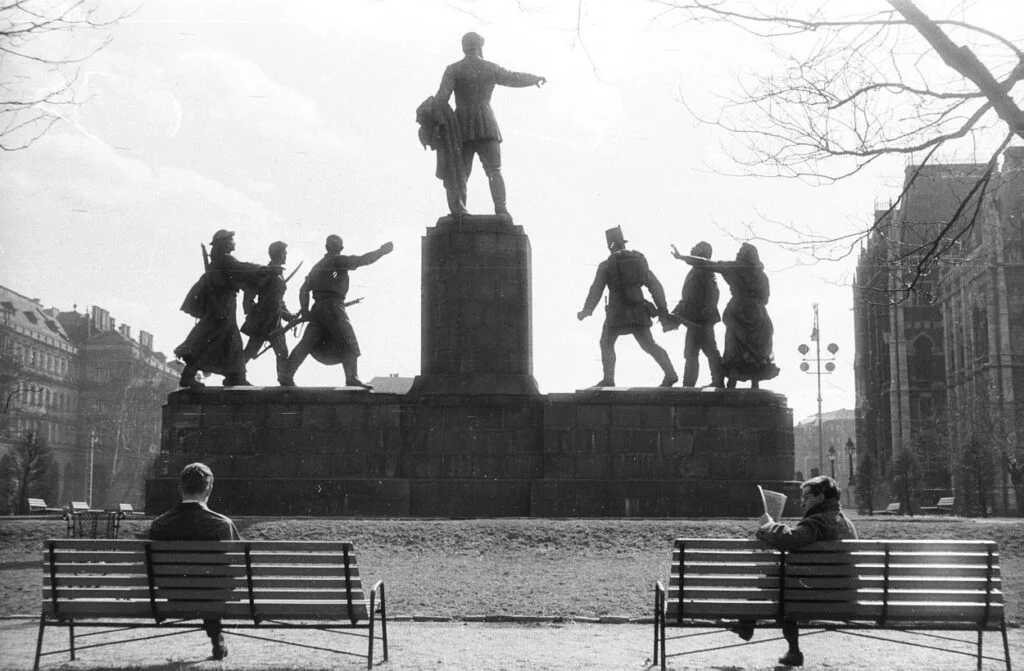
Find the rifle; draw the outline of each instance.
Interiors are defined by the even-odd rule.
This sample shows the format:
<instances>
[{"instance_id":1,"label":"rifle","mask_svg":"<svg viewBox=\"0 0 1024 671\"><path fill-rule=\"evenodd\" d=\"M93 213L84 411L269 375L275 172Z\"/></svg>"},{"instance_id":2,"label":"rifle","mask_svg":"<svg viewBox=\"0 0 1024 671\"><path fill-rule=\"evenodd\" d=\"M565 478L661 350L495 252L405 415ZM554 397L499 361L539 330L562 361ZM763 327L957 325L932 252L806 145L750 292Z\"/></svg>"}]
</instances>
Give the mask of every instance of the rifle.
<instances>
[{"instance_id":1,"label":"rifle","mask_svg":"<svg viewBox=\"0 0 1024 671\"><path fill-rule=\"evenodd\" d=\"M308 317L295 316L295 318L284 325L270 332L267 337L268 341L280 334L285 333L289 330L299 325L309 321ZM362 297L343 303L343 307L348 307L362 302L363 298ZM254 360L258 358L272 347L272 342L263 348L253 359Z\"/></svg>"},{"instance_id":2,"label":"rifle","mask_svg":"<svg viewBox=\"0 0 1024 671\"><path fill-rule=\"evenodd\" d=\"M291 280L301 267L303 265L303 261L300 261L300 262L284 281L285 281L286 284Z\"/></svg>"},{"instance_id":3,"label":"rifle","mask_svg":"<svg viewBox=\"0 0 1024 671\"><path fill-rule=\"evenodd\" d=\"M209 269L210 262L208 253L204 243L201 243L201 248L204 265L204 271L208 271Z\"/></svg>"}]
</instances>

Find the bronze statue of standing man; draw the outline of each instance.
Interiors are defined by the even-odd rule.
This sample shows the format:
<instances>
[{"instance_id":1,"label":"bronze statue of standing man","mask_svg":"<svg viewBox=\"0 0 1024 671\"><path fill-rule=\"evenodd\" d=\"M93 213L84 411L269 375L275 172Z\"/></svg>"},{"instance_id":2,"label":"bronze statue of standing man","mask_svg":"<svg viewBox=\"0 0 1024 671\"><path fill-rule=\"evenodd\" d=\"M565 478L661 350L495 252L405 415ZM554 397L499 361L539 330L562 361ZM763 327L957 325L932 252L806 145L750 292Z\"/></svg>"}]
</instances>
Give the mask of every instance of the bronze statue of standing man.
<instances>
[{"instance_id":1,"label":"bronze statue of standing man","mask_svg":"<svg viewBox=\"0 0 1024 671\"><path fill-rule=\"evenodd\" d=\"M457 215L466 213L466 185L471 169L474 154L479 155L484 171L487 176L496 214L508 215L505 184L501 172L500 144L502 137L490 103L495 85L514 87L540 86L547 81L544 77L510 71L483 59L482 50L485 38L471 31L462 37L463 59L447 67L436 95L436 105L446 105L454 91L456 103L456 115L461 139L462 180L451 188L445 183L451 213Z\"/></svg>"}]
</instances>

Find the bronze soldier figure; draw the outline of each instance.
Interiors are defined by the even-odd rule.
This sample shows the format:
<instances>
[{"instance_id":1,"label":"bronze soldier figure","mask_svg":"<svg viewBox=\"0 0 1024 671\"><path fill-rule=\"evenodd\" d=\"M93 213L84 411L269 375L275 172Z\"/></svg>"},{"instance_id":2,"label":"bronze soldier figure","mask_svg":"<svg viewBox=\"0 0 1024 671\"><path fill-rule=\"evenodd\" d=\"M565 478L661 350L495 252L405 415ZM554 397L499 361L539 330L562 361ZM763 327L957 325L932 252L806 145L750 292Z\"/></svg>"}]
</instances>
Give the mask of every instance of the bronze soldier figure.
<instances>
[{"instance_id":1,"label":"bronze soldier figure","mask_svg":"<svg viewBox=\"0 0 1024 671\"><path fill-rule=\"evenodd\" d=\"M614 386L616 357L614 347L618 336L631 333L642 349L655 360L665 373L661 387L671 387L679 379L666 351L655 342L651 332L652 316L658 315L664 318L667 314L666 299L662 285L650 269L643 253L626 249L621 226L606 230L607 247L612 254L599 266L582 310L576 316L581 321L592 314L607 286L609 295L600 343L603 377L595 386L600 387ZM654 301L653 305L644 296L642 288L647 287Z\"/></svg>"},{"instance_id":2,"label":"bronze soldier figure","mask_svg":"<svg viewBox=\"0 0 1024 671\"><path fill-rule=\"evenodd\" d=\"M687 274L682 287L680 300L663 324L665 331L677 328L680 323L685 325L683 387L694 387L699 373L699 355L702 351L707 358L711 376L711 386L720 388L725 385L721 367L721 356L715 338L714 327L721 319L717 305L720 295L714 271L705 266L693 266ZM712 245L702 240L691 249L690 255L711 260ZM672 248L678 258L679 254L673 244Z\"/></svg>"},{"instance_id":3,"label":"bronze soldier figure","mask_svg":"<svg viewBox=\"0 0 1024 671\"><path fill-rule=\"evenodd\" d=\"M253 287L246 290L243 296L243 308L246 318L240 330L244 334L249 336L244 352L245 360L250 361L258 355L264 343L269 341L275 353L277 373L279 383L286 378L288 371L288 351L285 335L286 331L281 328L281 320L292 321L295 316L287 310L284 301L287 284L283 274L284 267L287 257L287 244L277 240L268 247L270 262L266 268L266 274Z\"/></svg>"},{"instance_id":4,"label":"bronze soldier figure","mask_svg":"<svg viewBox=\"0 0 1024 671\"><path fill-rule=\"evenodd\" d=\"M326 238L326 255L313 266L300 289L300 301L301 315L309 320L305 333L290 355L286 373L281 380L281 386L294 386L294 374L309 353L320 362L329 365L341 363L345 373L347 386L371 388L358 379L357 361L360 351L355 333L347 314L345 302L349 287L349 271L371 264L393 250L393 243L387 242L378 249L360 256L341 255L344 245L341 236L331 234ZM310 293L315 301L313 307L309 308Z\"/></svg>"},{"instance_id":5,"label":"bronze soldier figure","mask_svg":"<svg viewBox=\"0 0 1024 671\"><path fill-rule=\"evenodd\" d=\"M500 144L502 137L490 103L495 85L513 87L540 86L547 81L544 77L524 73L512 72L483 59L482 50L485 38L471 31L462 37L463 59L448 66L445 71L435 99L438 106L446 105L454 91L456 103L456 115L461 138L462 179L453 190L446 185L449 206L453 215L466 213L466 181L470 175L474 153L478 154L488 180L496 214L508 215L505 184L501 172Z\"/></svg>"},{"instance_id":6,"label":"bronze soldier figure","mask_svg":"<svg viewBox=\"0 0 1024 671\"><path fill-rule=\"evenodd\" d=\"M247 386L243 349L238 327L236 297L238 290L256 281L265 269L260 265L238 261L230 253L235 250L234 232L221 229L215 233L211 242L210 256L206 272L189 293L182 310L200 319L183 342L174 351L175 355L185 363L180 382L181 387L202 387L195 377L199 371L224 375L223 386Z\"/></svg>"}]
</instances>

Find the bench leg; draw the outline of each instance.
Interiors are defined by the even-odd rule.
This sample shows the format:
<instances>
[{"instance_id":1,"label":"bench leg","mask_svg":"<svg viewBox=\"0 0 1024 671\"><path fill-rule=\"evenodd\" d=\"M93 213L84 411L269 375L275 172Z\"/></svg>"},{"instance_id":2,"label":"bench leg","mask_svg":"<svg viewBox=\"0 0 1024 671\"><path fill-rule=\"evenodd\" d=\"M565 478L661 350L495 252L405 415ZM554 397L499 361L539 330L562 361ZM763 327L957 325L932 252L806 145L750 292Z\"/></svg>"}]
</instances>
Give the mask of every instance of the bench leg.
<instances>
[{"instance_id":1,"label":"bench leg","mask_svg":"<svg viewBox=\"0 0 1024 671\"><path fill-rule=\"evenodd\" d=\"M977 636L977 670L982 671L982 664L983 642L983 630L979 630Z\"/></svg>"},{"instance_id":2,"label":"bench leg","mask_svg":"<svg viewBox=\"0 0 1024 671\"><path fill-rule=\"evenodd\" d=\"M40 621L35 658L34 661L33 671L38 671L39 667L42 646L44 638L44 633L46 621L45 615L41 615Z\"/></svg>"},{"instance_id":3,"label":"bench leg","mask_svg":"<svg viewBox=\"0 0 1024 671\"><path fill-rule=\"evenodd\" d=\"M71 660L74 661L76 658L75 642L74 633L74 628L73 621L69 621L68 630L69 628L69 643Z\"/></svg>"},{"instance_id":4,"label":"bench leg","mask_svg":"<svg viewBox=\"0 0 1024 671\"><path fill-rule=\"evenodd\" d=\"M388 661L388 649L387 626L386 604L385 589L384 583L381 581L379 598L380 608L380 613L382 640L383 657L384 661ZM1004 629L1004 640L1005 638L1005 627Z\"/></svg>"},{"instance_id":5,"label":"bench leg","mask_svg":"<svg viewBox=\"0 0 1024 671\"><path fill-rule=\"evenodd\" d=\"M1004 617L1001 621L1001 629L1004 652L1004 658L1007 671L1012 671L1011 668L1010 653L1008 643L1005 619Z\"/></svg>"},{"instance_id":6,"label":"bench leg","mask_svg":"<svg viewBox=\"0 0 1024 671\"><path fill-rule=\"evenodd\" d=\"M367 668L371 670L373 663L374 631L375 616L376 594L374 590L371 590L370 594L369 609L369 628L368 645Z\"/></svg>"}]
</instances>

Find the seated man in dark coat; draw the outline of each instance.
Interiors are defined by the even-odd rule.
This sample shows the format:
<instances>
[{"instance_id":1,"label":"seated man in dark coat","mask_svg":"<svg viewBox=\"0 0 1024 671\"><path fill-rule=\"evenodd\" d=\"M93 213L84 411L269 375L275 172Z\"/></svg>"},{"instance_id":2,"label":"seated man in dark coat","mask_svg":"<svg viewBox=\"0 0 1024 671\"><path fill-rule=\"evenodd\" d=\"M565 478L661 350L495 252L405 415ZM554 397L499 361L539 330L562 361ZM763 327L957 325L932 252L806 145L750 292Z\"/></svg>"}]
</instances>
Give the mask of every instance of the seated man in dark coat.
<instances>
[{"instance_id":1,"label":"seated man in dark coat","mask_svg":"<svg viewBox=\"0 0 1024 671\"><path fill-rule=\"evenodd\" d=\"M801 504L805 514L795 527L769 520L756 531L756 538L778 549L791 550L819 541L829 541L858 538L855 527L842 511L839 488L834 480L827 476L816 476L802 483L801 490ZM789 646L788 653L778 660L780 664L790 666L803 666L803 655L799 648L799 636L797 624L785 621L782 626L783 634ZM742 621L733 630L744 640L750 640L754 630L754 621Z\"/></svg>"},{"instance_id":2,"label":"seated man in dark coat","mask_svg":"<svg viewBox=\"0 0 1024 671\"><path fill-rule=\"evenodd\" d=\"M209 509L207 503L213 487L214 477L209 467L199 462L186 465L180 474L179 489L181 500L174 508L155 519L150 526L149 535L150 540L242 540L231 519ZM228 650L222 634L222 625L220 619L205 619L203 626L211 640L213 658L219 660L227 656Z\"/></svg>"}]
</instances>

